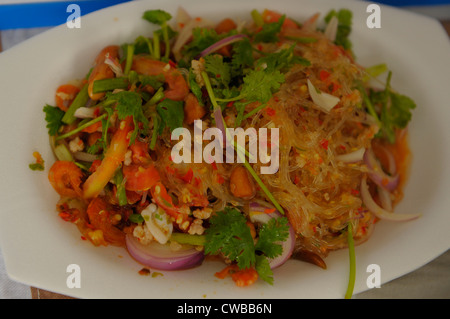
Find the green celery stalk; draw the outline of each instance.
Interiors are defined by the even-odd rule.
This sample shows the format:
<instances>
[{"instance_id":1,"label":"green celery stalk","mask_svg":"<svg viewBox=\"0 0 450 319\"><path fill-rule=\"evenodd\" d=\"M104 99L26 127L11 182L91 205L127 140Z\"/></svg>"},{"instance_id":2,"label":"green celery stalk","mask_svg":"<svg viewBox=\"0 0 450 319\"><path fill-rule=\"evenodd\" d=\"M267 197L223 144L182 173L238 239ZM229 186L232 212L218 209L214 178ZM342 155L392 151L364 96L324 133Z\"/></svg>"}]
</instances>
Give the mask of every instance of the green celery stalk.
<instances>
[{"instance_id":1,"label":"green celery stalk","mask_svg":"<svg viewBox=\"0 0 450 319\"><path fill-rule=\"evenodd\" d=\"M62 122L66 124L72 124L76 119L74 116L75 111L80 107L85 106L85 105L89 98L88 91L88 84L86 83L77 95L68 109L62 119Z\"/></svg>"},{"instance_id":2,"label":"green celery stalk","mask_svg":"<svg viewBox=\"0 0 450 319\"><path fill-rule=\"evenodd\" d=\"M251 11L251 15L254 22L257 27L262 27L264 23L264 21L261 14L260 14L258 10L255 9Z\"/></svg>"},{"instance_id":3,"label":"green celery stalk","mask_svg":"<svg viewBox=\"0 0 450 319\"><path fill-rule=\"evenodd\" d=\"M71 153L67 148L65 144L60 144L54 147L54 153L58 160L63 161L74 161L74 159Z\"/></svg>"},{"instance_id":4,"label":"green celery stalk","mask_svg":"<svg viewBox=\"0 0 450 319\"><path fill-rule=\"evenodd\" d=\"M183 244L198 246L202 246L205 244L206 240L206 236L204 235L193 235L185 233L172 233L170 240Z\"/></svg>"},{"instance_id":5,"label":"green celery stalk","mask_svg":"<svg viewBox=\"0 0 450 319\"><path fill-rule=\"evenodd\" d=\"M93 84L93 92L94 94L103 92L108 91L112 91L116 89L126 89L128 88L129 82L127 78L123 77L118 77L120 78L103 79L94 81Z\"/></svg>"},{"instance_id":6,"label":"green celery stalk","mask_svg":"<svg viewBox=\"0 0 450 319\"><path fill-rule=\"evenodd\" d=\"M122 169L120 166L119 169L118 168L114 177L114 182L117 188L117 192L116 195L120 206L123 206L128 204L128 200L126 194L125 185L123 176Z\"/></svg>"}]
</instances>

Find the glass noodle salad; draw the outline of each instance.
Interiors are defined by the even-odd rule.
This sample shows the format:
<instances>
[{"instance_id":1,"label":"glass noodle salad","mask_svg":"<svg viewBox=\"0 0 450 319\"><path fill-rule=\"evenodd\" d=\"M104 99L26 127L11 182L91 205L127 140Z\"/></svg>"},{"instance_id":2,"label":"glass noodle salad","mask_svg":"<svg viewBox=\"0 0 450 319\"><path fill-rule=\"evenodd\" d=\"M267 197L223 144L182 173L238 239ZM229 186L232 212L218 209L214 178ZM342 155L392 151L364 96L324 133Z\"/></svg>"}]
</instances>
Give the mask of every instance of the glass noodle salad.
<instances>
[{"instance_id":1,"label":"glass noodle salad","mask_svg":"<svg viewBox=\"0 0 450 319\"><path fill-rule=\"evenodd\" d=\"M45 105L44 109L51 145L56 158L48 172L49 182L61 197L56 206L60 218L77 225L82 237L97 246L123 246L137 262L149 269L177 270L195 267L210 259L224 261L223 270L211 275L224 279L229 277L239 286L250 286L259 280L274 284L273 269L281 266L290 259L305 261L325 269L328 253L340 249L350 249L350 277L347 296L351 296L354 278L354 247L369 239L378 220L405 221L417 218L417 214L396 214L393 209L403 196L402 190L407 179L410 156L407 140L407 128L415 102L391 88L391 73L385 63L366 68L356 63L349 36L352 25L352 12L345 9L331 11L323 18L318 13L303 21L296 21L281 13L266 9L249 13L247 21L238 21L231 17L218 21L192 16L180 7L175 18L163 10L147 10L142 16L155 31L124 44L111 44L99 52L85 78L61 85L56 91L55 105ZM229 133L231 128L245 130L277 129L278 135L259 136L258 145L275 152L276 168L272 173L261 173L268 161L249 152L251 139L238 142ZM186 153L196 142L203 150L203 160L194 160L194 152ZM214 136L205 138L213 127L220 135L213 144ZM232 161L224 160L232 146ZM194 139L188 139L186 133L192 133Z\"/></svg>"}]
</instances>

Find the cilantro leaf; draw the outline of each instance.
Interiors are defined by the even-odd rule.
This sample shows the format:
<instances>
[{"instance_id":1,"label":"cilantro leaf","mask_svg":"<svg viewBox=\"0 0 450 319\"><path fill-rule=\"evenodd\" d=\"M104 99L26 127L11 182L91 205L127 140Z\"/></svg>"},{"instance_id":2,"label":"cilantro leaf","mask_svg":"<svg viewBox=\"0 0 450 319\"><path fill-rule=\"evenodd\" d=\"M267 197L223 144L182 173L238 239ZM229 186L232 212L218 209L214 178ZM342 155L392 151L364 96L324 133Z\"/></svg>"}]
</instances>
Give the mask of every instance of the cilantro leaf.
<instances>
[{"instance_id":1,"label":"cilantro leaf","mask_svg":"<svg viewBox=\"0 0 450 319\"><path fill-rule=\"evenodd\" d=\"M203 95L202 90L198 83L196 82L195 75L192 69L190 69L188 77L188 81L191 92L193 93L198 100L200 104L200 105L204 106L203 99Z\"/></svg>"},{"instance_id":2,"label":"cilantro leaf","mask_svg":"<svg viewBox=\"0 0 450 319\"><path fill-rule=\"evenodd\" d=\"M204 57L205 61L205 67L207 72L213 75L214 79L228 88L231 78L231 69L229 63L223 62L223 56L218 54L214 54L212 55L208 55Z\"/></svg>"},{"instance_id":3,"label":"cilantro leaf","mask_svg":"<svg viewBox=\"0 0 450 319\"><path fill-rule=\"evenodd\" d=\"M157 90L164 85L164 79L165 81L164 75L160 74L161 75L139 75L139 81L141 84L141 86L145 86L148 85L152 87L155 91Z\"/></svg>"},{"instance_id":4,"label":"cilantro leaf","mask_svg":"<svg viewBox=\"0 0 450 319\"><path fill-rule=\"evenodd\" d=\"M247 220L241 212L235 208L227 207L224 210L217 213L210 220L210 227L206 229L205 254L217 254L221 253L231 260L236 262L240 269L254 267L258 273L259 277L272 285L273 281L273 274L270 265L269 259L277 256L282 253L282 247L280 243L287 239L289 230L288 221L285 217L274 219L263 225L259 231L257 243L255 244L250 232L250 230L246 223Z\"/></svg>"},{"instance_id":5,"label":"cilantro leaf","mask_svg":"<svg viewBox=\"0 0 450 319\"><path fill-rule=\"evenodd\" d=\"M287 69L294 64L300 64L305 66L309 66L311 65L310 61L304 58L294 55L294 51L296 44L293 45L286 49L281 50L281 51L268 54L266 56L259 58L256 64L260 66L265 65L267 71L282 70Z\"/></svg>"},{"instance_id":6,"label":"cilantro leaf","mask_svg":"<svg viewBox=\"0 0 450 319\"><path fill-rule=\"evenodd\" d=\"M62 119L64 115L66 113L57 107L54 107L47 104L47 105L44 106L43 111L45 114L45 119L47 123L46 127L48 128L48 132L50 136L52 136L56 135L60 127L63 125L62 120Z\"/></svg>"},{"instance_id":7,"label":"cilantro leaf","mask_svg":"<svg viewBox=\"0 0 450 319\"><path fill-rule=\"evenodd\" d=\"M115 109L117 113L119 120L122 120L129 116L133 117L134 126L134 130L131 136L130 140L130 144L133 144L139 130L139 126L138 123L141 122L144 126L144 130L148 125L148 119L144 115L142 107L142 98L138 93L129 91L122 91L112 94L107 94L106 104L111 102L115 102Z\"/></svg>"},{"instance_id":8,"label":"cilantro leaf","mask_svg":"<svg viewBox=\"0 0 450 319\"><path fill-rule=\"evenodd\" d=\"M270 267L270 264L268 258L263 255L257 255L256 258L256 263L255 268L260 278L272 285L274 280L273 277L273 273Z\"/></svg>"},{"instance_id":9,"label":"cilantro leaf","mask_svg":"<svg viewBox=\"0 0 450 319\"><path fill-rule=\"evenodd\" d=\"M30 165L29 163L29 168L34 171L43 171L45 169L43 164L41 163L31 163Z\"/></svg>"},{"instance_id":10,"label":"cilantro leaf","mask_svg":"<svg viewBox=\"0 0 450 319\"><path fill-rule=\"evenodd\" d=\"M156 109L158 114L161 118L162 122L158 129L159 133L161 135L165 127L169 127L170 131L172 131L177 128L182 127L183 122L184 118L184 111L183 107L184 103L183 101L176 101L166 98L157 105Z\"/></svg>"},{"instance_id":11,"label":"cilantro leaf","mask_svg":"<svg viewBox=\"0 0 450 319\"><path fill-rule=\"evenodd\" d=\"M381 110L379 119L381 127L376 137L386 138L391 143L395 143L395 133L396 129L401 129L406 128L412 117L411 109L412 110L416 108L415 102L409 97L392 91L390 87L391 72L389 72L387 79L385 90L379 91L371 89L367 95L366 107L368 103Z\"/></svg>"},{"instance_id":12,"label":"cilantro leaf","mask_svg":"<svg viewBox=\"0 0 450 319\"><path fill-rule=\"evenodd\" d=\"M262 30L255 35L254 40L257 43L261 42L268 43L275 42L279 41L278 34L281 30L283 24L286 17L284 14L277 22L266 23L262 26Z\"/></svg>"},{"instance_id":13,"label":"cilantro leaf","mask_svg":"<svg viewBox=\"0 0 450 319\"><path fill-rule=\"evenodd\" d=\"M259 232L259 237L255 249L256 250L261 252L269 258L273 258L278 256L282 254L282 247L280 243L286 240L289 234L289 229L288 222L287 218L283 217L281 218L274 218L270 220L267 224L264 224Z\"/></svg>"},{"instance_id":14,"label":"cilantro leaf","mask_svg":"<svg viewBox=\"0 0 450 319\"><path fill-rule=\"evenodd\" d=\"M151 23L158 24L156 25L161 25L168 21L172 18L171 14L162 10L156 9L158 10L149 10L145 11L142 17L144 19Z\"/></svg>"},{"instance_id":15,"label":"cilantro leaf","mask_svg":"<svg viewBox=\"0 0 450 319\"><path fill-rule=\"evenodd\" d=\"M242 85L241 95L245 96L246 100L254 101L258 101L262 103L267 103L272 96L272 94L280 88L281 83L284 83L285 79L283 74L278 71L266 72L263 70L254 70L245 76L243 80L244 82L243 87Z\"/></svg>"},{"instance_id":16,"label":"cilantro leaf","mask_svg":"<svg viewBox=\"0 0 450 319\"><path fill-rule=\"evenodd\" d=\"M249 228L246 224L246 219L238 209L226 207L223 211L219 212L210 219L211 226L206 230L206 236L205 253L210 254L215 254L222 253L230 259L237 262L238 267L241 269L248 268L255 265L255 253L253 241Z\"/></svg>"},{"instance_id":17,"label":"cilantro leaf","mask_svg":"<svg viewBox=\"0 0 450 319\"><path fill-rule=\"evenodd\" d=\"M253 53L253 49L249 39L245 37L244 39L234 44L233 49L232 61L231 62L233 76L239 76L244 73L244 69L249 67L253 67L254 61Z\"/></svg>"}]
</instances>

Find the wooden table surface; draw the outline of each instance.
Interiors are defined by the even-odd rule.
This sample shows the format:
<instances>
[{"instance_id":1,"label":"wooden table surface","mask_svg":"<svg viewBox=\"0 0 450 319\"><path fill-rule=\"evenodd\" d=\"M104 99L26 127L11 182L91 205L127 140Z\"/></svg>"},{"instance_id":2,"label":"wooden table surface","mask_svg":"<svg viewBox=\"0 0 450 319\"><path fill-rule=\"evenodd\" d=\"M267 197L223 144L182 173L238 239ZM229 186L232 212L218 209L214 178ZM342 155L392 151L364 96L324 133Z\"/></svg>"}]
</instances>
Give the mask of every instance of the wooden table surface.
<instances>
[{"instance_id":1,"label":"wooden table surface","mask_svg":"<svg viewBox=\"0 0 450 319\"><path fill-rule=\"evenodd\" d=\"M64 295L37 288L33 287L30 287L31 291L31 295L32 299L74 299L74 298ZM450 20L448 21L440 21L450 37ZM2 51L1 32L0 34L0 52Z\"/></svg>"}]
</instances>

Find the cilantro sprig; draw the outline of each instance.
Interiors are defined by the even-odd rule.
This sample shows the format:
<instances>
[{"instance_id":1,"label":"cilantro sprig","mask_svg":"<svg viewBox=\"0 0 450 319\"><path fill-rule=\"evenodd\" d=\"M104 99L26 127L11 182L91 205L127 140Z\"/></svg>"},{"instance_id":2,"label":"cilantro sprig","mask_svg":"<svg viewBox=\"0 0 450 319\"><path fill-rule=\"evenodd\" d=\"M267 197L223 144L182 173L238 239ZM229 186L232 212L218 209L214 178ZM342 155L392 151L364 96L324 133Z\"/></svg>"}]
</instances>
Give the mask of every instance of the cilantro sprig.
<instances>
[{"instance_id":1,"label":"cilantro sprig","mask_svg":"<svg viewBox=\"0 0 450 319\"><path fill-rule=\"evenodd\" d=\"M246 223L247 221L245 217L238 209L230 207L225 207L225 209L215 214L210 220L210 227L206 230L205 253L213 255L221 253L231 260L235 262L240 269L255 268L261 278L267 282L273 285L273 274L270 268L270 259L281 255L283 251L281 243L287 239L289 230L288 222L285 217L270 220L267 224L262 225L259 231L256 243L254 241L249 228Z\"/></svg>"},{"instance_id":2,"label":"cilantro sprig","mask_svg":"<svg viewBox=\"0 0 450 319\"><path fill-rule=\"evenodd\" d=\"M43 109L43 111L45 114L45 120L47 123L46 127L47 127L49 135L52 136L56 135L63 124L62 119L65 113L65 112L58 108L50 105L46 104Z\"/></svg>"},{"instance_id":3,"label":"cilantro sprig","mask_svg":"<svg viewBox=\"0 0 450 319\"><path fill-rule=\"evenodd\" d=\"M396 92L392 90L390 85L392 74L389 70L384 90L377 90L371 89L367 92L361 84L359 84L358 88L362 95L363 99L363 106L367 108L368 112L373 116L380 127L380 129L376 137L387 139L390 143L394 143L396 138L395 133L397 129L405 129L412 117L411 111L416 108L415 102L409 97Z\"/></svg>"},{"instance_id":4,"label":"cilantro sprig","mask_svg":"<svg viewBox=\"0 0 450 319\"><path fill-rule=\"evenodd\" d=\"M139 127L139 123L143 123L143 131L148 127L148 119L144 115L142 105L142 97L138 93L130 91L121 91L116 93L108 93L106 96L105 104L109 106L106 108L114 108L117 113L119 120L122 120L129 116L133 116L134 128L133 132L130 138L130 145L134 143L135 140L140 129Z\"/></svg>"},{"instance_id":5,"label":"cilantro sprig","mask_svg":"<svg viewBox=\"0 0 450 319\"><path fill-rule=\"evenodd\" d=\"M154 24L161 26L161 31L154 31L153 35L154 37L154 46L152 52L155 58L160 59L159 50L159 34L162 33L163 38L165 45L164 59L169 59L170 51L169 32L173 33L167 23L172 18L171 14L165 11L157 9L158 10L149 10L145 11L142 18L147 21Z\"/></svg>"},{"instance_id":6,"label":"cilantro sprig","mask_svg":"<svg viewBox=\"0 0 450 319\"><path fill-rule=\"evenodd\" d=\"M262 26L262 27L261 31L257 32L254 37L254 41L257 43L261 42L268 43L275 42L279 41L278 34L281 30L281 29L286 17L284 14L283 16L281 16L279 20L275 22L265 23Z\"/></svg>"}]
</instances>

